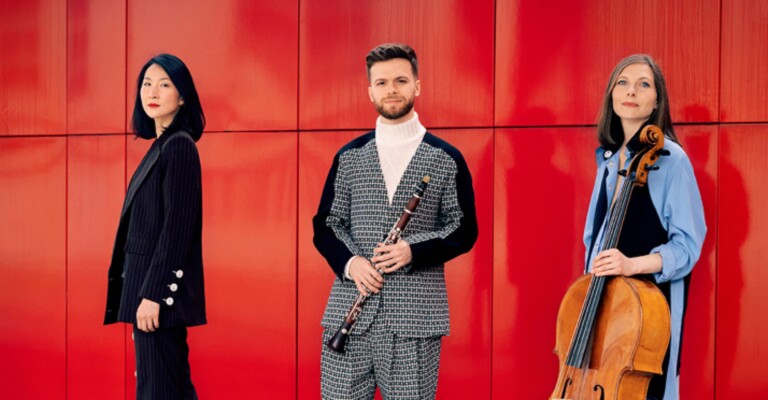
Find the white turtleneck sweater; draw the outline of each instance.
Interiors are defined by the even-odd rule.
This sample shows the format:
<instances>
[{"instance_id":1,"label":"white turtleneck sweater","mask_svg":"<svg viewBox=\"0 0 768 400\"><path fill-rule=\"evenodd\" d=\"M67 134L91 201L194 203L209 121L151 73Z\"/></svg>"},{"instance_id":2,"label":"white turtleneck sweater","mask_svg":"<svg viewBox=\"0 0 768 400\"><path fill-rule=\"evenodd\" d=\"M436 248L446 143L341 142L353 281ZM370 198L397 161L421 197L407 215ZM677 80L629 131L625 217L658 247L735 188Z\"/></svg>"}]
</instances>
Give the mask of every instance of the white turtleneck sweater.
<instances>
[{"instance_id":1,"label":"white turtleneck sweater","mask_svg":"<svg viewBox=\"0 0 768 400\"><path fill-rule=\"evenodd\" d=\"M423 138L426 132L426 128L419 121L418 115L415 111L413 117L409 120L395 125L383 123L380 115L376 121L375 141L386 186L389 203L391 204L396 190L405 171Z\"/></svg>"},{"instance_id":2,"label":"white turtleneck sweater","mask_svg":"<svg viewBox=\"0 0 768 400\"><path fill-rule=\"evenodd\" d=\"M388 200L391 204L398 185L407 167L414 155L426 132L426 128L419 121L418 115L415 111L413 116L410 120L397 124L388 124L381 121L383 117L379 116L376 123L375 140L381 167L387 190ZM345 266L344 274L347 279L352 279L349 275L349 268L353 259L360 256L353 256Z\"/></svg>"}]
</instances>

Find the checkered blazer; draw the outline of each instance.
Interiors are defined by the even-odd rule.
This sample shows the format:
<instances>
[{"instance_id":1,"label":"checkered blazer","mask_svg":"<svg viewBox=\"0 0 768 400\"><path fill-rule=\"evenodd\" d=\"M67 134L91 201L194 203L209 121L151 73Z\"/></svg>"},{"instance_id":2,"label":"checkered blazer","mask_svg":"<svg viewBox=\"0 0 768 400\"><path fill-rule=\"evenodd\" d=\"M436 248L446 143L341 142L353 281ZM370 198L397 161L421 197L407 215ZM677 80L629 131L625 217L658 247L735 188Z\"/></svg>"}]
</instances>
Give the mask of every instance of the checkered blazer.
<instances>
[{"instance_id":1,"label":"checkered blazer","mask_svg":"<svg viewBox=\"0 0 768 400\"><path fill-rule=\"evenodd\" d=\"M375 142L375 130L350 142L336 154L323 191L317 214L313 219L315 246L328 262L336 276L321 324L328 329L337 329L358 293L354 282L344 278L344 268L349 259L356 255L371 258L377 242L382 242L401 214L417 183L427 174L431 177L429 186L403 234L403 239L411 245L412 264L386 276L382 291L368 299L352 333L360 334L366 331L376 313L381 313L387 326L393 333L406 337L429 337L449 334L448 304L444 275L444 262L472 249L477 237L477 225L471 175L461 153L444 141L427 132L404 173L390 205Z\"/></svg>"}]
</instances>

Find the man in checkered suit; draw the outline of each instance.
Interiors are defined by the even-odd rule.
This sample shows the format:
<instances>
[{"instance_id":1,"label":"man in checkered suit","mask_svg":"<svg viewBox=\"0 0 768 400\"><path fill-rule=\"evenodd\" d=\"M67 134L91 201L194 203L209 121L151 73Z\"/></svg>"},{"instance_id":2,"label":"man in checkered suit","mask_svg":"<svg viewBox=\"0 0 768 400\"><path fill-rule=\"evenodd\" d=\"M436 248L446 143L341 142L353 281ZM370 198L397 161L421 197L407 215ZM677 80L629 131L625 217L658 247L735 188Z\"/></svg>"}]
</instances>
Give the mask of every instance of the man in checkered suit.
<instances>
[{"instance_id":1,"label":"man in checkered suit","mask_svg":"<svg viewBox=\"0 0 768 400\"><path fill-rule=\"evenodd\" d=\"M414 100L420 93L417 58L410 46L399 44L383 44L373 49L366 58L369 81L369 97L379 114L375 130L353 140L336 154L323 191L317 214L313 220L315 246L328 262L336 276L322 321L324 343L336 332L358 293L371 293L352 332L344 354L335 353L323 345L321 386L323 400L372 399L377 386L385 399L434 399L436 389L442 336L449 334L448 306L443 263L470 250L478 237L471 175L461 153L451 145L427 132L413 108ZM381 243L400 215L416 185L426 174L431 178L428 188L398 243L386 246Z\"/></svg>"}]
</instances>

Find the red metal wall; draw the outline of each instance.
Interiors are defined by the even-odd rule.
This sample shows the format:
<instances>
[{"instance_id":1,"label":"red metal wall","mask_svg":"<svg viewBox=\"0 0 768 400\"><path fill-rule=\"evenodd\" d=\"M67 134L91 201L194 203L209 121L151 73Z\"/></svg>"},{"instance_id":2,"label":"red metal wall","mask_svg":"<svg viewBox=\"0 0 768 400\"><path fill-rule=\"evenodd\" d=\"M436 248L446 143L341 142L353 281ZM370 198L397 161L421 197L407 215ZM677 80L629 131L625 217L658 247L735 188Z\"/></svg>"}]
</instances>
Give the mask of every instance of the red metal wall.
<instances>
[{"instance_id":1,"label":"red metal wall","mask_svg":"<svg viewBox=\"0 0 768 400\"><path fill-rule=\"evenodd\" d=\"M419 54L422 91L417 108L426 126L461 149L473 173L481 237L473 251L448 264L447 274L453 334L443 342L438 399L545 399L554 384L558 362L552 353L557 306L569 283L580 274L583 252L580 239L594 173L594 123L604 85L614 64L627 53L650 52L665 70L679 136L692 161L703 198L709 233L692 279L683 350L682 395L684 399L762 398L768 395L768 365L755 361L768 357L764 342L767 275L768 193L765 189L768 146L768 3L762 0L646 0L642 2L603 0L536 2L520 0L290 0L191 0L181 3L140 0L0 0L0 386L3 399L119 399L135 397L134 362L130 331L121 326L102 327L107 266L126 183L149 144L127 133L138 69L151 55L170 51L186 61L196 80L209 123L200 145L204 183L204 243L209 325L190 330L192 375L202 399L319 399L320 318L334 277L312 245L311 221L331 159L341 145L373 126L376 115L366 95L365 53L381 41L410 42Z\"/></svg>"}]
</instances>

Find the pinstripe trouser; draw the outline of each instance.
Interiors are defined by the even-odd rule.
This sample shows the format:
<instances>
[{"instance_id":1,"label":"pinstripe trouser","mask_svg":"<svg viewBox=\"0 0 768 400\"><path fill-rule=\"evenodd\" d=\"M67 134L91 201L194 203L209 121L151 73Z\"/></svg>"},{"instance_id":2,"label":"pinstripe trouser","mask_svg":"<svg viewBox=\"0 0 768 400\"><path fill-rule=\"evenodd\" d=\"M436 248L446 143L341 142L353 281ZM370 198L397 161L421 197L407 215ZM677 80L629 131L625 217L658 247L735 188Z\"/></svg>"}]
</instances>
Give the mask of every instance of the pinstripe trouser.
<instances>
[{"instance_id":1,"label":"pinstripe trouser","mask_svg":"<svg viewBox=\"0 0 768 400\"><path fill-rule=\"evenodd\" d=\"M366 332L361 335L350 336L343 355L329 350L325 344L335 332L326 329L323 334L323 340L321 364L321 391L323 400L366 400L373 399L377 385L384 400L419 399L434 399L436 392L442 337L416 338L403 338L389 332L377 316Z\"/></svg>"},{"instance_id":2,"label":"pinstripe trouser","mask_svg":"<svg viewBox=\"0 0 768 400\"><path fill-rule=\"evenodd\" d=\"M195 389L191 382L190 369L188 358L189 350L187 343L187 328L159 328L154 332L146 333L138 329L133 325L133 332L137 372L137 389L136 394L137 400L198 400Z\"/></svg>"}]
</instances>

